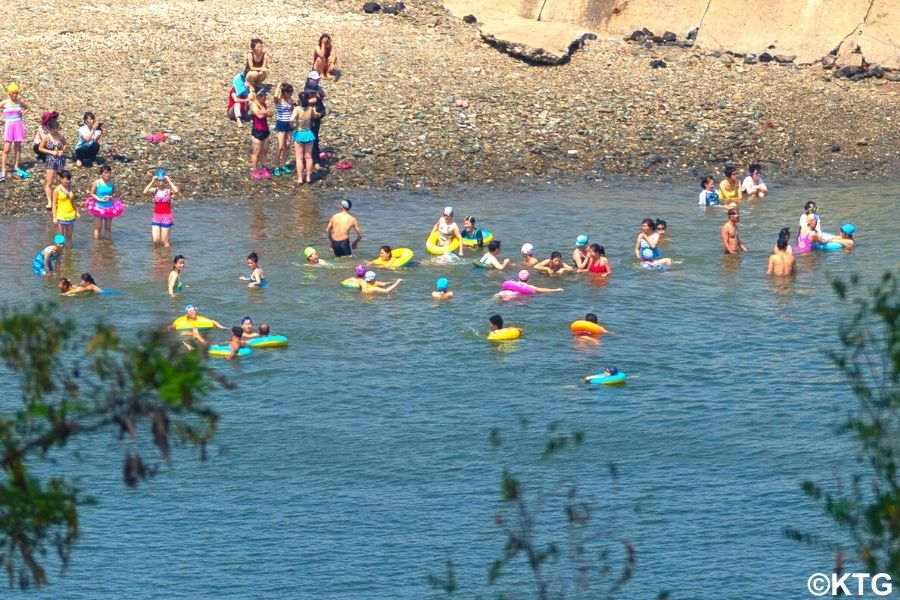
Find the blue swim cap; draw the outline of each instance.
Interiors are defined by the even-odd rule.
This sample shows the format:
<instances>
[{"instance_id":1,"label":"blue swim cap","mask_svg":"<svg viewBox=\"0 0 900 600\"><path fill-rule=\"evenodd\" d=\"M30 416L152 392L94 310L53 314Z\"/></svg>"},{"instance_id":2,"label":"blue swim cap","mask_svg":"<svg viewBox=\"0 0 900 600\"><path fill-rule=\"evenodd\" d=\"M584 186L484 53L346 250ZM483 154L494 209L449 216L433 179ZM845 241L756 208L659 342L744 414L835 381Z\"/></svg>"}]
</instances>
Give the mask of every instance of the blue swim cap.
<instances>
[{"instance_id":1,"label":"blue swim cap","mask_svg":"<svg viewBox=\"0 0 900 600\"><path fill-rule=\"evenodd\" d=\"M847 223L849 224L845 224L841 227L841 231L845 234L849 236L853 235L855 231L855 226L852 224Z\"/></svg>"},{"instance_id":2,"label":"blue swim cap","mask_svg":"<svg viewBox=\"0 0 900 600\"><path fill-rule=\"evenodd\" d=\"M186 304L184 311L186 315L190 310L194 309L195 311L196 309L196 307L194 305L190 304L188 304L187 306Z\"/></svg>"},{"instance_id":3,"label":"blue swim cap","mask_svg":"<svg viewBox=\"0 0 900 600\"><path fill-rule=\"evenodd\" d=\"M641 257L646 260L651 260L654 258L654 254L652 249L650 248L645 248L641 250Z\"/></svg>"},{"instance_id":4,"label":"blue swim cap","mask_svg":"<svg viewBox=\"0 0 900 600\"><path fill-rule=\"evenodd\" d=\"M61 234L56 234L53 239L53 243L59 245L63 244L67 241L66 240L65 236Z\"/></svg>"},{"instance_id":5,"label":"blue swim cap","mask_svg":"<svg viewBox=\"0 0 900 600\"><path fill-rule=\"evenodd\" d=\"M576 239L576 246L580 246L578 247L585 246L588 242L588 236L584 235L579 235Z\"/></svg>"},{"instance_id":6,"label":"blue swim cap","mask_svg":"<svg viewBox=\"0 0 900 600\"><path fill-rule=\"evenodd\" d=\"M441 277L436 280L436 287L438 291L443 292L447 291L448 286L449 282L447 278Z\"/></svg>"},{"instance_id":7,"label":"blue swim cap","mask_svg":"<svg viewBox=\"0 0 900 600\"><path fill-rule=\"evenodd\" d=\"M165 169L160 167L156 171L156 178L160 180L164 179L165 178L167 173Z\"/></svg>"}]
</instances>

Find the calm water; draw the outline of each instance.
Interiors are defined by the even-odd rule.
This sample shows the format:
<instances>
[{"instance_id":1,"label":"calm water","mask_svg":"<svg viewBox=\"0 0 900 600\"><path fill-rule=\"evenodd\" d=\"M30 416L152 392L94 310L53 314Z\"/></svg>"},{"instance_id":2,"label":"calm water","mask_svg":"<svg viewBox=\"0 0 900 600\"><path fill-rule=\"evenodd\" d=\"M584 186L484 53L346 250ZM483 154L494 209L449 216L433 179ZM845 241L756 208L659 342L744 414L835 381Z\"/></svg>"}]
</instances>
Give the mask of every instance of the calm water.
<instances>
[{"instance_id":1,"label":"calm water","mask_svg":"<svg viewBox=\"0 0 900 600\"><path fill-rule=\"evenodd\" d=\"M798 489L801 479L833 482L850 447L830 434L836 412L855 403L822 352L835 344L839 311L828 278L856 272L870 282L897 261L878 249L900 241L897 219L883 219L895 209L900 186L776 188L773 199L744 207L741 234L751 251L737 261L721 255L718 229L725 211L698 209L694 187L636 187L629 183L618 186L552 187L520 192L472 188L446 193L357 194L351 197L365 233L362 255L371 259L381 243L414 248L419 265L402 271L403 283L390 297L367 300L339 285L357 260L329 269L302 268L302 249L311 243L326 255L323 228L339 197L177 204L172 252L149 250L149 207L132 208L115 225L114 244L93 245L87 220L76 225L76 248L63 260L63 272L75 277L84 270L120 295L61 299L62 310L87 324L101 316L129 331L169 323L188 301L230 327L246 314L291 338L289 350L257 351L251 359L214 365L240 384L238 392L218 394L213 403L222 416L217 449L204 464L182 450L173 469L136 491L124 490L116 440L82 443L83 461L73 468L100 504L82 512L83 536L68 574L34 597L78 599L153 598L428 598L426 576L453 559L467 598L485 590L486 567L502 552L503 539L493 523L502 461L486 442L492 427L514 435L523 416L532 422L532 451L550 421L587 433L587 444L577 457L540 470L534 452L521 454L519 465L537 481L549 481L561 472L574 472L583 490L596 498L610 539L631 541L638 551L638 571L621 597L645 599L666 588L677 598L804 597L809 574L832 569L833 557L783 539L783 526L829 528L826 520ZM581 276L561 279L565 292L500 306L491 297L505 277L463 264L434 264L424 252L423 240L445 204L454 204L459 222L469 213L504 242L504 255L516 257L522 242L532 242L541 258L558 249L567 257L579 232L605 245L615 270L608 282ZM853 253L800 256L797 277L777 283L764 276L767 256L781 226L795 227L806 199L817 200L828 232L849 220L857 225L860 245ZM17 305L55 296L53 285L30 275L30 261L51 233L42 215L0 223L0 302ZM642 217L664 217L670 226L664 253L677 261L666 273L639 269L631 252ZM572 342L567 324L591 310L614 332L595 347ZM496 312L527 331L523 340L497 348L484 341L487 317ZM625 387L597 389L578 382L612 363L634 376ZM257 251L270 284L265 291L248 290L238 279L249 251ZM165 294L165 279L175 253L187 255L186 291L174 302ZM429 297L437 276L448 276L457 297L438 306ZM617 463L621 477L614 487L605 474L607 461Z\"/></svg>"}]
</instances>

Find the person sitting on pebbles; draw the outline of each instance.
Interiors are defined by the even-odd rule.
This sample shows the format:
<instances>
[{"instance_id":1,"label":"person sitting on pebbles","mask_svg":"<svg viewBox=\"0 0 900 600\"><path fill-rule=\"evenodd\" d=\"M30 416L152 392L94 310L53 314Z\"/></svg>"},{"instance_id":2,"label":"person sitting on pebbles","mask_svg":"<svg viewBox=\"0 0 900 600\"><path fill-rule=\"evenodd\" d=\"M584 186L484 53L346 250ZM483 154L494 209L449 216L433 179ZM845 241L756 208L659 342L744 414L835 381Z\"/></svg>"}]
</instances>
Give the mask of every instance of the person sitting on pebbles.
<instances>
[{"instance_id":1,"label":"person sitting on pebbles","mask_svg":"<svg viewBox=\"0 0 900 600\"><path fill-rule=\"evenodd\" d=\"M74 152L77 166L83 166L90 167L96 159L100 150L100 145L99 141L103 135L103 123L96 123L96 118L93 112L85 112L83 116L83 124L78 130Z\"/></svg>"},{"instance_id":2,"label":"person sitting on pebbles","mask_svg":"<svg viewBox=\"0 0 900 600\"><path fill-rule=\"evenodd\" d=\"M262 40L254 37L250 42L250 51L246 57L246 62L244 72L247 87L256 88L265 80L268 75L270 70L267 57Z\"/></svg>"},{"instance_id":3,"label":"person sitting on pebbles","mask_svg":"<svg viewBox=\"0 0 900 600\"><path fill-rule=\"evenodd\" d=\"M333 79L337 62L336 53L331 36L324 32L320 37L316 48L314 51L312 68L322 77L327 80Z\"/></svg>"}]
</instances>

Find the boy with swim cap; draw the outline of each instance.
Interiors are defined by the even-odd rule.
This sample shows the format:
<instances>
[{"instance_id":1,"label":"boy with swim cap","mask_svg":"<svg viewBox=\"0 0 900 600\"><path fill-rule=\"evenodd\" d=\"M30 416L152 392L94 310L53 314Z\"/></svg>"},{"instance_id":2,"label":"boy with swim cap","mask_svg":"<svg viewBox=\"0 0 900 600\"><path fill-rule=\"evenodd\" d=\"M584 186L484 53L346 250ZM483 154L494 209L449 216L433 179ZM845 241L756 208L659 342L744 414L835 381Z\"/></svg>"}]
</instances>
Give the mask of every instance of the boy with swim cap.
<instances>
[{"instance_id":1,"label":"boy with swim cap","mask_svg":"<svg viewBox=\"0 0 900 600\"><path fill-rule=\"evenodd\" d=\"M303 252L305 258L307 266L329 266L324 260L320 259L316 250L312 247L306 247Z\"/></svg>"},{"instance_id":2,"label":"boy with swim cap","mask_svg":"<svg viewBox=\"0 0 900 600\"><path fill-rule=\"evenodd\" d=\"M587 268L589 262L588 245L588 236L584 234L577 236L574 250L573 251L572 258L576 269L583 269Z\"/></svg>"},{"instance_id":3,"label":"boy with swim cap","mask_svg":"<svg viewBox=\"0 0 900 600\"><path fill-rule=\"evenodd\" d=\"M392 282L376 282L376 273L372 271L366 271L363 284L360 288L361 292L365 294L386 294L394 290L402 281L402 278Z\"/></svg>"},{"instance_id":4,"label":"boy with swim cap","mask_svg":"<svg viewBox=\"0 0 900 600\"><path fill-rule=\"evenodd\" d=\"M56 234L53 239L53 244L46 247L36 255L33 261L33 271L35 275L45 276L56 271L56 265L62 254L66 240L65 236L61 234Z\"/></svg>"},{"instance_id":5,"label":"boy with swim cap","mask_svg":"<svg viewBox=\"0 0 900 600\"><path fill-rule=\"evenodd\" d=\"M436 280L436 291L432 291L432 297L437 300L447 300L453 297L453 292L448 290L449 283L447 278L441 277Z\"/></svg>"},{"instance_id":6,"label":"boy with swim cap","mask_svg":"<svg viewBox=\"0 0 900 600\"><path fill-rule=\"evenodd\" d=\"M538 261L533 255L533 245L530 243L524 243L521 249L522 260L522 264L523 268L528 269L533 268L537 263L538 265Z\"/></svg>"}]
</instances>

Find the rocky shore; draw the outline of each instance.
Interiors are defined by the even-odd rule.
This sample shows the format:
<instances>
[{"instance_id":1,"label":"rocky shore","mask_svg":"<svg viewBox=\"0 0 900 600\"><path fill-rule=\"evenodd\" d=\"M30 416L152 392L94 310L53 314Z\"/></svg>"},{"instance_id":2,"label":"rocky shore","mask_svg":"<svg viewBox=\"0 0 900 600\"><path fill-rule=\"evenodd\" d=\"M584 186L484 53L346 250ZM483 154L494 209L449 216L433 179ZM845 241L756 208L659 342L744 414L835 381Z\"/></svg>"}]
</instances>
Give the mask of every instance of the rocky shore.
<instances>
[{"instance_id":1,"label":"rocky shore","mask_svg":"<svg viewBox=\"0 0 900 600\"><path fill-rule=\"evenodd\" d=\"M71 146L83 112L91 109L105 125L103 156L112 165L123 200L134 205L154 168L165 165L188 199L273 194L301 197L322 190L432 188L471 182L533 182L551 178L636 176L670 180L698 178L707 172L719 175L726 164L763 163L768 180L805 179L896 178L900 161L900 84L885 79L843 80L820 66L802 67L774 62L749 64L728 55L713 55L701 49L590 40L563 67L531 67L482 42L474 26L453 17L437 2L409 2L398 14L364 13L362 0L236 2L232 0L97 0L81 4L51 0L41 5L12 0L7 14L17 14L16 31L0 53L0 81L18 81L31 108L26 129L31 137L43 110L60 110L63 132ZM229 79L242 68L250 37L263 37L276 64L267 83L302 85L316 40L323 31L332 34L339 57L340 79L324 83L329 113L322 123L322 147L334 153L314 187L297 187L287 177L257 183L249 178L250 131L224 118ZM28 182L10 178L0 185L0 214L43 211L43 167L36 165ZM71 164L79 197L84 195L99 169L83 170ZM161 144L149 144L144 138L159 131L170 137ZM331 163L349 159L352 170L335 170ZM22 153L32 163L30 137Z\"/></svg>"}]
</instances>

